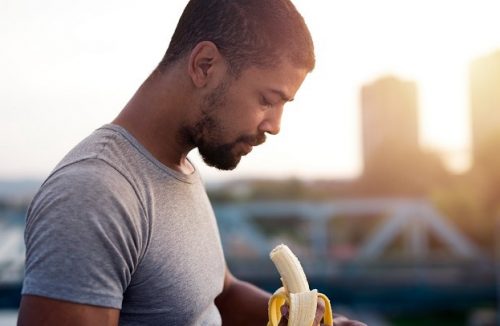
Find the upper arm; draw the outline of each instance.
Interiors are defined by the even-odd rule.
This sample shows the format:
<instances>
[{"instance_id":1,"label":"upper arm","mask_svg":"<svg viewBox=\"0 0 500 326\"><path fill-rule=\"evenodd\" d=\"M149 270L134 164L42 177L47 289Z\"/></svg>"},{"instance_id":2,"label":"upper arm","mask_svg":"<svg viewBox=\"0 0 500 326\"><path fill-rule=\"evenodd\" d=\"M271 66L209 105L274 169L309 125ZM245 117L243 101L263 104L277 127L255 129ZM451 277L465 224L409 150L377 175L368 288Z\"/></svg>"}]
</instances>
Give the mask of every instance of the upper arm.
<instances>
[{"instance_id":1,"label":"upper arm","mask_svg":"<svg viewBox=\"0 0 500 326\"><path fill-rule=\"evenodd\" d=\"M51 299L39 296L23 295L21 302L18 321L18 326L32 326L30 325L43 326L48 325L53 326L72 325L76 326L97 325L109 326L114 325L118 325L120 311L118 309L94 306L81 304L58 300Z\"/></svg>"},{"instance_id":2,"label":"upper arm","mask_svg":"<svg viewBox=\"0 0 500 326\"><path fill-rule=\"evenodd\" d=\"M225 269L225 273L224 278L223 289L221 293L219 294L215 300L215 303L218 307L221 311L221 307L225 305L227 298L230 294L232 286L238 281L232 274L226 264Z\"/></svg>"},{"instance_id":3,"label":"upper arm","mask_svg":"<svg viewBox=\"0 0 500 326\"><path fill-rule=\"evenodd\" d=\"M222 294L228 291L228 290L233 283L237 281L237 280L230 271L226 264L225 269L225 271L223 289Z\"/></svg>"},{"instance_id":4,"label":"upper arm","mask_svg":"<svg viewBox=\"0 0 500 326\"><path fill-rule=\"evenodd\" d=\"M215 302L221 314L223 325L266 325L268 316L267 310L270 294L247 282L237 279L229 270L226 265L223 292L216 298Z\"/></svg>"},{"instance_id":5,"label":"upper arm","mask_svg":"<svg viewBox=\"0 0 500 326\"><path fill-rule=\"evenodd\" d=\"M147 223L140 223L143 216L139 200L127 180L105 163L98 160L87 160L60 170L48 180L33 201L28 214L25 234L26 250L26 263L22 294L42 297L118 309L122 307L123 296L144 250L147 238Z\"/></svg>"}]
</instances>

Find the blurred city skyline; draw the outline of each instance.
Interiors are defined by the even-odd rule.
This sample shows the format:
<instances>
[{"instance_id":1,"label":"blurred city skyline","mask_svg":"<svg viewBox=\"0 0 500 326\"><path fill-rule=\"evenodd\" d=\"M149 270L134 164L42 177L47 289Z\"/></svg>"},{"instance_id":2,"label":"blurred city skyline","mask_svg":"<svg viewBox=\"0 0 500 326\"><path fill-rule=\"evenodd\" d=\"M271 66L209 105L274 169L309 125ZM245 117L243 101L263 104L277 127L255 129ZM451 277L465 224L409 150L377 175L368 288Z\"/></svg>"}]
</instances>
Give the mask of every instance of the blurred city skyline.
<instances>
[{"instance_id":1,"label":"blurred city skyline","mask_svg":"<svg viewBox=\"0 0 500 326\"><path fill-rule=\"evenodd\" d=\"M469 167L471 144L470 136L469 69L472 61L500 49L500 22L496 17L500 5L494 1L443 1L438 3L431 1L353 1L338 3L313 3L302 0L295 0L310 28L316 45L317 66L299 91L296 101L285 109L281 133L243 159L239 168L232 172L220 172L204 166L196 155L190 155L208 181L247 177L344 178L360 175L363 167L361 124L361 88L388 74L417 84L418 142L424 148L438 150L458 172ZM0 165L0 178L43 178L71 147L97 127L112 120L162 56L185 2L181 1L162 2L154 1L145 6L131 1L114 1L103 3L92 1L66 3L58 0L44 3L25 0L1 2L0 7L0 39L4 48L0 53L0 130L2 158Z\"/></svg>"}]
</instances>

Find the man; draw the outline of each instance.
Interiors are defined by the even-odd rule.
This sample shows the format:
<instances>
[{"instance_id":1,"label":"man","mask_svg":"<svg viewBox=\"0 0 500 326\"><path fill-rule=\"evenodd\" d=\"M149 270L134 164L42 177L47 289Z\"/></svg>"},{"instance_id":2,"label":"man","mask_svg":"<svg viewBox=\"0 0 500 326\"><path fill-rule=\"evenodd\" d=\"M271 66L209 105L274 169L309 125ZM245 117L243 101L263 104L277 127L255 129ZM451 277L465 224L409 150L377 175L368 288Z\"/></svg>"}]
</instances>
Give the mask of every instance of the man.
<instances>
[{"instance_id":1,"label":"man","mask_svg":"<svg viewBox=\"0 0 500 326\"><path fill-rule=\"evenodd\" d=\"M278 134L284 104L292 100L308 72L314 68L313 43L303 19L288 0L191 0L185 8L164 58L113 122L97 130L79 144L62 160L44 183L29 208L25 236L27 249L26 270L18 325L220 325L266 325L269 294L232 276L226 267L213 212L196 169L186 157L196 147L208 165L227 170L235 168L243 155L265 141L265 134ZM323 313L318 309L318 321Z\"/></svg>"}]
</instances>

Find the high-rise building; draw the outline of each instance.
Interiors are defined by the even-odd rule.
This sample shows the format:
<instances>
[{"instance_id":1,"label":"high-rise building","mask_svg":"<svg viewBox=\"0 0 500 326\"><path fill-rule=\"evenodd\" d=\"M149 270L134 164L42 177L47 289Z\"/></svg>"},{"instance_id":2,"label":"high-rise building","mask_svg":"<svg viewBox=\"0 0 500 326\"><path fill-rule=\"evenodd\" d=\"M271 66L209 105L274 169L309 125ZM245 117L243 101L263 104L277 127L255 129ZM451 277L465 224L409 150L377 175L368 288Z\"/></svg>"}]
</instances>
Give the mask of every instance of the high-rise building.
<instances>
[{"instance_id":1,"label":"high-rise building","mask_svg":"<svg viewBox=\"0 0 500 326\"><path fill-rule=\"evenodd\" d=\"M490 55L479 58L472 63L470 69L470 98L471 116L473 165L477 168L491 165L500 155L500 51ZM498 165L494 168L498 170Z\"/></svg>"},{"instance_id":2,"label":"high-rise building","mask_svg":"<svg viewBox=\"0 0 500 326\"><path fill-rule=\"evenodd\" d=\"M360 181L363 190L368 193L382 195L420 195L425 194L433 183L438 182L447 174L439 158L435 155L422 151L419 144L418 101L417 87L415 82L401 80L395 77L390 76L381 78L370 84L362 87L361 95L362 142L364 165L363 174Z\"/></svg>"},{"instance_id":3,"label":"high-rise building","mask_svg":"<svg viewBox=\"0 0 500 326\"><path fill-rule=\"evenodd\" d=\"M405 81L390 76L381 78L370 84L362 87L361 94L362 144L364 160L364 171L368 173L372 168L376 168L380 159L386 157L390 165L390 157L420 153L418 139L418 119L417 88L415 82Z\"/></svg>"}]
</instances>

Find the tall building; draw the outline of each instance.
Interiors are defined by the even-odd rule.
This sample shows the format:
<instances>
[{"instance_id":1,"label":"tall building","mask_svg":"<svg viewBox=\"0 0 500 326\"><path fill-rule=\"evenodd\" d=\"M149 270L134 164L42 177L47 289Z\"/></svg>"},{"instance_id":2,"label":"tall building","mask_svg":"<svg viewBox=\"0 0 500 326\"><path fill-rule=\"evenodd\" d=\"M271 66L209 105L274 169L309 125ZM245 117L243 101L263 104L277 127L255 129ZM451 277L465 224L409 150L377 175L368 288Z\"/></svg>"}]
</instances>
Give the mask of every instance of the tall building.
<instances>
[{"instance_id":1,"label":"tall building","mask_svg":"<svg viewBox=\"0 0 500 326\"><path fill-rule=\"evenodd\" d=\"M364 171L368 173L378 166L377 162L383 157L398 155L412 155L420 152L418 141L418 121L417 88L414 82L400 80L394 77L390 76L379 79L371 84L364 86L361 91L362 144L364 161Z\"/></svg>"},{"instance_id":2,"label":"tall building","mask_svg":"<svg viewBox=\"0 0 500 326\"><path fill-rule=\"evenodd\" d=\"M415 82L401 80L395 77L390 76L381 78L370 84L362 87L361 94L362 141L364 168L361 183L363 189L368 193L383 195L420 195L426 193L432 183L439 182L446 173L441 162L436 156L422 151L419 145L418 100L417 86Z\"/></svg>"},{"instance_id":3,"label":"tall building","mask_svg":"<svg viewBox=\"0 0 500 326\"><path fill-rule=\"evenodd\" d=\"M473 165L477 168L479 166L488 166L495 161L500 161L497 157L500 155L500 51L478 59L473 62L470 68L470 98L471 116ZM494 168L498 170L498 165Z\"/></svg>"}]
</instances>

